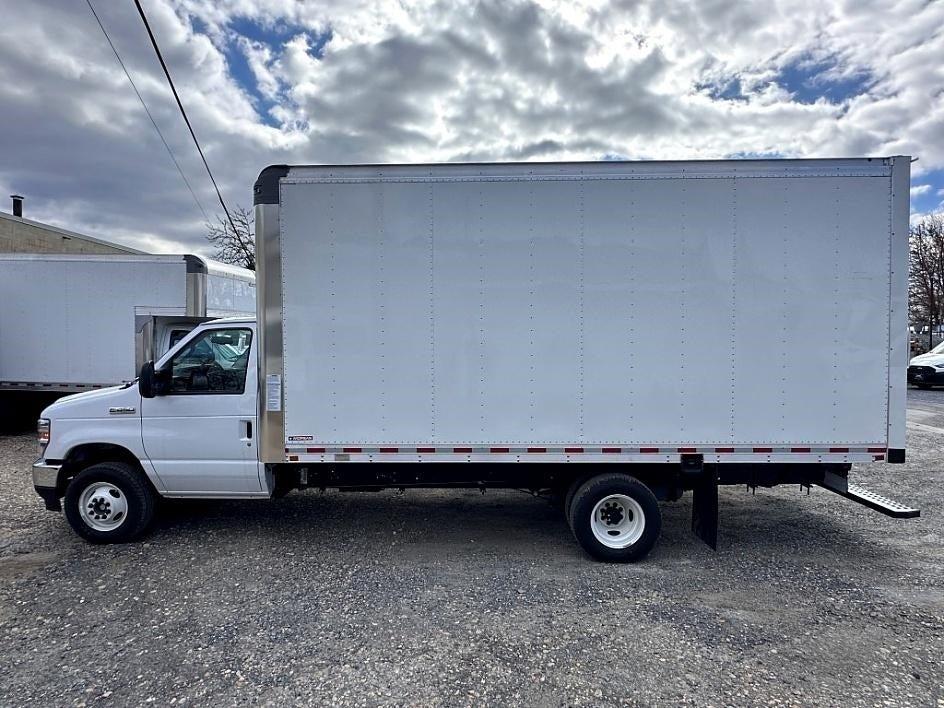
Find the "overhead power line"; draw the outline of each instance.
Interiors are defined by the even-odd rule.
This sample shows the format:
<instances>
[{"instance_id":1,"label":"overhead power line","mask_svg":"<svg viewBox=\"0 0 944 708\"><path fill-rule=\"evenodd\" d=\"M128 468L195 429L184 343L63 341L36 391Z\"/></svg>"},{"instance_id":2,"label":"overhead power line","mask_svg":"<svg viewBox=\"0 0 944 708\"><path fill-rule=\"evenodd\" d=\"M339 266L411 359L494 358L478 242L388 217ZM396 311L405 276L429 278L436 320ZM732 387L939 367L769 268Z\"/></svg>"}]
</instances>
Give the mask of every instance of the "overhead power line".
<instances>
[{"instance_id":1,"label":"overhead power line","mask_svg":"<svg viewBox=\"0 0 944 708\"><path fill-rule=\"evenodd\" d=\"M89 8L105 37L118 62L125 74L143 108L177 170L192 196L196 205L203 215L204 219L209 223L209 218L177 160L173 152L156 122L110 37L90 0L86 0Z\"/></svg>"},{"instance_id":2,"label":"overhead power line","mask_svg":"<svg viewBox=\"0 0 944 708\"><path fill-rule=\"evenodd\" d=\"M205 167L208 175L215 189L217 196L234 234L238 232L228 209L225 204L220 190L214 177L187 115L156 40L146 16L139 0L134 0L136 7L148 33L151 42L171 89L182 116L187 126Z\"/></svg>"}]
</instances>

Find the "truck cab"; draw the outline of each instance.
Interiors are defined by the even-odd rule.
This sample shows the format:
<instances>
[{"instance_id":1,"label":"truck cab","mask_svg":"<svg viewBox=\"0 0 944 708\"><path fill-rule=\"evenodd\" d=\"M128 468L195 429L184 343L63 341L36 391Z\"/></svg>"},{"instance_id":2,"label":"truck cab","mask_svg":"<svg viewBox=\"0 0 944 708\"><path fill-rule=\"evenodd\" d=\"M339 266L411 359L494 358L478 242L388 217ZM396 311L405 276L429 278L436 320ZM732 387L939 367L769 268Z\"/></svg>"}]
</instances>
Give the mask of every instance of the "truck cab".
<instances>
[{"instance_id":1,"label":"truck cab","mask_svg":"<svg viewBox=\"0 0 944 708\"><path fill-rule=\"evenodd\" d=\"M145 364L138 382L61 398L43 411L39 424L41 455L33 467L34 486L49 508L58 509L64 496L65 513L72 527L87 540L103 542L130 539L149 523L156 495L172 498L237 498L270 496L270 487L256 450L257 408L256 324L252 318L227 318L204 323L188 334L155 363Z\"/></svg>"}]
</instances>

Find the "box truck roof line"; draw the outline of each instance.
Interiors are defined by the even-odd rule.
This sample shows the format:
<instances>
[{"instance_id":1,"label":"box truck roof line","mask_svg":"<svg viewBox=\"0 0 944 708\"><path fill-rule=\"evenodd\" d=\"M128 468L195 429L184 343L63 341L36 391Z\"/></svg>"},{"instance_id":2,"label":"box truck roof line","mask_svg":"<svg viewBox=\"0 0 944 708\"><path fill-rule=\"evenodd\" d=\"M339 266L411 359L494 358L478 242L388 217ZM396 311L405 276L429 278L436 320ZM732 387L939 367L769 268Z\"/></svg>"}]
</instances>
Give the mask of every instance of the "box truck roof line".
<instances>
[{"instance_id":1,"label":"box truck roof line","mask_svg":"<svg viewBox=\"0 0 944 708\"><path fill-rule=\"evenodd\" d=\"M362 182L500 181L519 178L534 180L570 179L577 175L586 180L615 179L655 179L677 177L693 179L771 177L826 177L849 176L853 177L888 176L891 170L891 157L870 158L814 158L794 160L737 160L737 165L732 168L732 161L721 160L574 162L361 164L349 165L272 165L262 170L254 186L254 205L279 204L281 183L318 183L351 184Z\"/></svg>"}]
</instances>

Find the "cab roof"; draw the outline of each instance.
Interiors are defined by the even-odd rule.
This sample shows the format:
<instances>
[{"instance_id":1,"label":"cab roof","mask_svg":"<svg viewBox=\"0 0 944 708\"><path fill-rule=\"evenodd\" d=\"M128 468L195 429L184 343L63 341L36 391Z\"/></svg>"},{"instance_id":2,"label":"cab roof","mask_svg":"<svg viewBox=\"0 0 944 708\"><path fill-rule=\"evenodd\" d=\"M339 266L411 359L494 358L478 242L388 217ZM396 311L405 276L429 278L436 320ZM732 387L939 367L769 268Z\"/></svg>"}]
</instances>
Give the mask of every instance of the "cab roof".
<instances>
[{"instance_id":1,"label":"cab roof","mask_svg":"<svg viewBox=\"0 0 944 708\"><path fill-rule=\"evenodd\" d=\"M243 315L244 316L235 316L216 318L207 321L203 324L211 325L224 324L256 324L256 317Z\"/></svg>"}]
</instances>

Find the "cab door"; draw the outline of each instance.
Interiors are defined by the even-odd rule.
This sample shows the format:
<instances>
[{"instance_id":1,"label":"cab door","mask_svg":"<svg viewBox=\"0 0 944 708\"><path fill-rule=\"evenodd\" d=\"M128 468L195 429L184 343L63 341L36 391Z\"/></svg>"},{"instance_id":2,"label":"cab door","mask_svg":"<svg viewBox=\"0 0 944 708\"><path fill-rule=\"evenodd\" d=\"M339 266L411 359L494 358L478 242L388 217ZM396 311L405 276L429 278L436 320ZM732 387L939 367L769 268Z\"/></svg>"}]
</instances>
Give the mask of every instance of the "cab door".
<instances>
[{"instance_id":1,"label":"cab door","mask_svg":"<svg viewBox=\"0 0 944 708\"><path fill-rule=\"evenodd\" d=\"M207 328L196 335L160 367L155 376L156 386L155 397L141 399L143 449L169 495L217 496L242 495L262 492L256 448L256 378L254 328L248 324L232 324L227 326Z\"/></svg>"}]
</instances>

